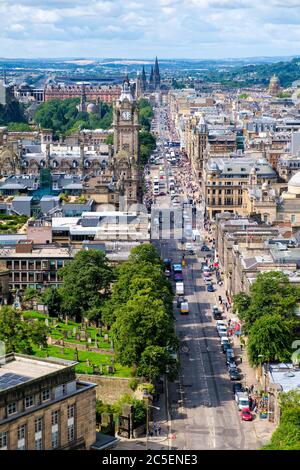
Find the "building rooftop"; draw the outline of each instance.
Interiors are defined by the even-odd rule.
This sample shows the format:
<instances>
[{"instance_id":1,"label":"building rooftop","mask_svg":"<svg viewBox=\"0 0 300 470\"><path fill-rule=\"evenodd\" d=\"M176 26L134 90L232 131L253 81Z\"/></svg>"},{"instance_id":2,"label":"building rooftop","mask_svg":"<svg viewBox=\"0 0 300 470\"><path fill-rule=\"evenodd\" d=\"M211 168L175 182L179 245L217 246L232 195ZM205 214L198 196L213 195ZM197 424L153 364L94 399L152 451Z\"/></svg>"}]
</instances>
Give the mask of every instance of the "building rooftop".
<instances>
[{"instance_id":1,"label":"building rooftop","mask_svg":"<svg viewBox=\"0 0 300 470\"><path fill-rule=\"evenodd\" d=\"M279 384L283 392L287 392L294 389L300 390L300 369L294 368L292 364L280 363L282 364L270 364L270 370L269 374L271 382L275 384Z\"/></svg>"},{"instance_id":2,"label":"building rooftop","mask_svg":"<svg viewBox=\"0 0 300 470\"><path fill-rule=\"evenodd\" d=\"M43 359L30 357L12 353L8 355L0 357L0 392L10 388L19 386L23 384L59 371L67 367L75 366L78 362L53 358Z\"/></svg>"}]
</instances>

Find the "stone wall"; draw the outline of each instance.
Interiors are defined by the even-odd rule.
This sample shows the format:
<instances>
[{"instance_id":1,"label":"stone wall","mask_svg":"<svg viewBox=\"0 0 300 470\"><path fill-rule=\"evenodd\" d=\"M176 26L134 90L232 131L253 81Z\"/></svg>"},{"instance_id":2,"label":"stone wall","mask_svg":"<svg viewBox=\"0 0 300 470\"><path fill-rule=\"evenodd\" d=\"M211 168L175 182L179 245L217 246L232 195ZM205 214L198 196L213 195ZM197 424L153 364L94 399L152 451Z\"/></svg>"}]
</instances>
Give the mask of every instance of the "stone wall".
<instances>
[{"instance_id":1,"label":"stone wall","mask_svg":"<svg viewBox=\"0 0 300 470\"><path fill-rule=\"evenodd\" d=\"M102 401L102 402L112 404L116 402L123 396L127 394L133 395L133 392L129 385L131 378L107 377L88 374L77 374L77 378L82 381L91 382L96 384L96 398Z\"/></svg>"}]
</instances>

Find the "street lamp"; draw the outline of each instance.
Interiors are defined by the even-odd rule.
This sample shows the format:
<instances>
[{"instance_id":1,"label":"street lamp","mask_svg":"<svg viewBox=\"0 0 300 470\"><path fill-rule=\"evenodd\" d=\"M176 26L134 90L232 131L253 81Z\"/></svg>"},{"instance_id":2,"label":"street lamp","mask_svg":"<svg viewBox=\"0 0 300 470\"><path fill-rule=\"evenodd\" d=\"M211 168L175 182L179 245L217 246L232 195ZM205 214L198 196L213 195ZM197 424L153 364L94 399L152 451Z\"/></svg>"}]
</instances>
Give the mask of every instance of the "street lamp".
<instances>
[{"instance_id":1,"label":"street lamp","mask_svg":"<svg viewBox=\"0 0 300 470\"><path fill-rule=\"evenodd\" d=\"M143 396L147 399L146 408L146 450L148 450L148 444L149 426L149 408L154 408L152 409L160 410L160 408L149 404L150 393Z\"/></svg>"},{"instance_id":2,"label":"street lamp","mask_svg":"<svg viewBox=\"0 0 300 470\"><path fill-rule=\"evenodd\" d=\"M262 361L261 364L261 366L264 370L264 391L266 394L267 390L266 381L267 372L267 368L262 366L265 364L266 364L266 363ZM264 359L265 357L265 356L260 354L259 356L258 354L258 358L260 358Z\"/></svg>"}]
</instances>

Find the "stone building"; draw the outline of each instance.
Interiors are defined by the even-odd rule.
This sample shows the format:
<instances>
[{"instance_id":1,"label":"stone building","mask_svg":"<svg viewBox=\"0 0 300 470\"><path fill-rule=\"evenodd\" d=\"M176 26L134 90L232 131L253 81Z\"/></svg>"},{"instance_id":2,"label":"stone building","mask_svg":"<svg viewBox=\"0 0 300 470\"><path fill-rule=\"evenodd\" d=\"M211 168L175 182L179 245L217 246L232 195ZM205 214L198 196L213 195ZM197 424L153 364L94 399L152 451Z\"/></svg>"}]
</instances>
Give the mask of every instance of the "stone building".
<instances>
[{"instance_id":1,"label":"stone building","mask_svg":"<svg viewBox=\"0 0 300 470\"><path fill-rule=\"evenodd\" d=\"M279 78L275 75L273 75L270 80L269 86L268 90L271 95L274 96L278 95L279 91L280 93L281 86L280 88L280 83Z\"/></svg>"},{"instance_id":2,"label":"stone building","mask_svg":"<svg viewBox=\"0 0 300 470\"><path fill-rule=\"evenodd\" d=\"M112 86L110 85L105 85L103 86L97 85L88 84L84 86L85 97L88 102L98 101L97 100L109 103L113 103L117 100L120 95L121 89L119 85ZM48 101L52 99L60 99L62 100L70 98L82 98L82 85L78 84L48 84L45 88L45 101Z\"/></svg>"},{"instance_id":3,"label":"stone building","mask_svg":"<svg viewBox=\"0 0 300 470\"><path fill-rule=\"evenodd\" d=\"M217 213L224 212L229 212L243 215L243 187L248 186L255 188L258 184L276 182L277 178L276 172L266 160L262 159L255 161L251 158L245 157L237 158L213 158L208 160L205 166L203 176L203 189L206 206L206 213L209 218L214 218Z\"/></svg>"},{"instance_id":4,"label":"stone building","mask_svg":"<svg viewBox=\"0 0 300 470\"><path fill-rule=\"evenodd\" d=\"M96 396L94 384L77 380L75 373L76 362L53 358L49 359L44 359L12 353L1 357L0 376L0 450L52 450L90 449L96 440Z\"/></svg>"}]
</instances>

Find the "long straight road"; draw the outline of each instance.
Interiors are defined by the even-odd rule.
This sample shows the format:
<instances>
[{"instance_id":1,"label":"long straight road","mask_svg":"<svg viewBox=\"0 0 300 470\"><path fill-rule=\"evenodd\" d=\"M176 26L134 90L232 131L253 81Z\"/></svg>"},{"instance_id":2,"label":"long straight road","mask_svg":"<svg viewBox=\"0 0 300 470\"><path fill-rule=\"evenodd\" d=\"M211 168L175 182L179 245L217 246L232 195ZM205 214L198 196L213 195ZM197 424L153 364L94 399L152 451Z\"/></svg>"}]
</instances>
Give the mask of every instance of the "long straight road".
<instances>
[{"instance_id":1,"label":"long straight road","mask_svg":"<svg viewBox=\"0 0 300 470\"><path fill-rule=\"evenodd\" d=\"M229 379L224 357L220 346L220 342L211 313L211 308L216 302L216 294L207 292L200 272L201 258L192 255L186 256L187 264L183 271L185 290L185 296L188 301L190 309L189 315L182 316L174 303L176 332L180 340L180 361L181 365L179 380L173 384L169 384L169 403L171 418L171 431L176 438L172 442L173 447L181 450L192 449L259 449L262 445L255 433L255 428L251 422L242 422L234 400L232 388L232 383ZM164 233L163 227L165 220L156 230L161 239L152 241L160 251L162 258L171 258L173 263L181 262L182 257L181 244L179 240L174 239L174 222L170 224L171 230ZM156 218L160 209L164 209L161 215L173 219L166 209L173 210L170 195L158 197L153 210ZM164 158L165 175L170 170L170 166ZM151 172L154 176L157 172L156 167L152 167ZM182 206L176 208L178 218L178 208L182 215ZM165 225L169 226L169 219Z\"/></svg>"}]
</instances>

